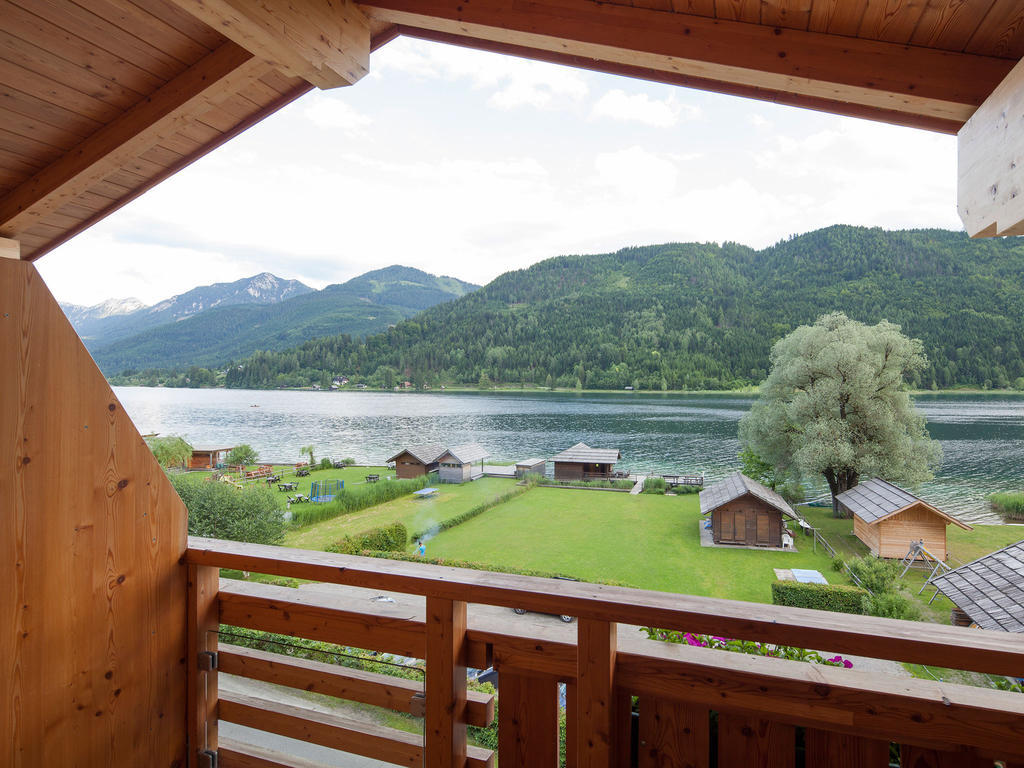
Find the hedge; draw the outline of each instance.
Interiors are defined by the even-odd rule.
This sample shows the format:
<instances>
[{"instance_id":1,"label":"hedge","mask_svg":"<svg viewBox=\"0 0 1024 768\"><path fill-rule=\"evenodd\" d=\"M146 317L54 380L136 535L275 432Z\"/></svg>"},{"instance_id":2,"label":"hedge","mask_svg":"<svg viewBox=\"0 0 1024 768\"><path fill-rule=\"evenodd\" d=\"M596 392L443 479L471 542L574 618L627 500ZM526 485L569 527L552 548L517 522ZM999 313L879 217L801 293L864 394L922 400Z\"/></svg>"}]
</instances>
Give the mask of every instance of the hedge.
<instances>
[{"instance_id":1,"label":"hedge","mask_svg":"<svg viewBox=\"0 0 1024 768\"><path fill-rule=\"evenodd\" d=\"M346 554L354 554L364 550L391 551L403 551L408 541L407 528L401 523L395 523L389 526L371 529L355 536L347 536L343 539L325 548L325 551Z\"/></svg>"},{"instance_id":2,"label":"hedge","mask_svg":"<svg viewBox=\"0 0 1024 768\"><path fill-rule=\"evenodd\" d=\"M433 525L429 528L414 532L411 537L411 541L418 541L424 538L430 537L461 524L499 505L504 503L529 490L529 486L516 486L512 490L486 501L461 514ZM368 546L364 549L387 549L384 547Z\"/></svg>"},{"instance_id":3,"label":"hedge","mask_svg":"<svg viewBox=\"0 0 1024 768\"><path fill-rule=\"evenodd\" d=\"M390 501L423 488L436 479L436 474L412 479L392 480L356 485L342 489L330 503L314 504L292 505L292 526L301 527L331 519L336 517Z\"/></svg>"},{"instance_id":4,"label":"hedge","mask_svg":"<svg viewBox=\"0 0 1024 768\"><path fill-rule=\"evenodd\" d=\"M854 586L812 584L787 581L775 581L772 585L773 604L855 614L863 614L864 599L869 596L866 590Z\"/></svg>"}]
</instances>

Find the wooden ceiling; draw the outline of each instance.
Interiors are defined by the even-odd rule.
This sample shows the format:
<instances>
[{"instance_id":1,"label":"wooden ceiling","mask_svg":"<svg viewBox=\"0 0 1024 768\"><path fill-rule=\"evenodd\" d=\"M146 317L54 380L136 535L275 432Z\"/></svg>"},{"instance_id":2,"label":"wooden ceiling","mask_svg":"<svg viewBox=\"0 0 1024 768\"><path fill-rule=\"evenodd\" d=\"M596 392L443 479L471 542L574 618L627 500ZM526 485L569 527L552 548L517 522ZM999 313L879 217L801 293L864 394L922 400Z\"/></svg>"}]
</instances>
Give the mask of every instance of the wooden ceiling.
<instances>
[{"instance_id":1,"label":"wooden ceiling","mask_svg":"<svg viewBox=\"0 0 1024 768\"><path fill-rule=\"evenodd\" d=\"M369 51L403 34L599 70L946 132L955 134L1024 54L1024 2L1013 0L443 0L261 0L0 0L0 237L19 240L22 259L35 259L315 86L333 87L354 82L366 72Z\"/></svg>"}]
</instances>

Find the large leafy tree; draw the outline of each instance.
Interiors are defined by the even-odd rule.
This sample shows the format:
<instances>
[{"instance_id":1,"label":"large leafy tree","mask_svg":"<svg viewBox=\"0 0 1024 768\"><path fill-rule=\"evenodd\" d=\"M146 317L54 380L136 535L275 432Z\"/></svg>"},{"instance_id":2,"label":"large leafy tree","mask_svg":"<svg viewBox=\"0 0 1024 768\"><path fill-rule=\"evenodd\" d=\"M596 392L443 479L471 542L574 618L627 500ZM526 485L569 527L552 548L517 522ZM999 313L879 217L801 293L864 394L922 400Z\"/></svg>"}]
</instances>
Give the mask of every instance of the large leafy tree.
<instances>
[{"instance_id":1,"label":"large leafy tree","mask_svg":"<svg viewBox=\"0 0 1024 768\"><path fill-rule=\"evenodd\" d=\"M147 438L147 443L153 452L160 465L166 468L179 468L184 467L191 457L193 448L184 438L177 436Z\"/></svg>"},{"instance_id":2,"label":"large leafy tree","mask_svg":"<svg viewBox=\"0 0 1024 768\"><path fill-rule=\"evenodd\" d=\"M188 510L188 532L193 535L267 544L281 544L284 536L284 513L279 508L278 500L274 493L264 486L258 485L240 489L225 483L206 478L198 480L191 476L178 474L171 477L172 482Z\"/></svg>"},{"instance_id":3,"label":"large leafy tree","mask_svg":"<svg viewBox=\"0 0 1024 768\"><path fill-rule=\"evenodd\" d=\"M928 436L923 415L915 409L904 387L905 380L927 365L920 340L907 338L898 326L884 320L872 327L850 319L840 312L822 316L812 325L799 327L772 347L770 374L762 384L759 399L740 423L740 441L781 473L805 477L823 475L832 493L834 515L840 515L836 495L856 485L861 476L877 476L892 481L914 484L931 478L942 456L938 444Z\"/></svg>"}]
</instances>

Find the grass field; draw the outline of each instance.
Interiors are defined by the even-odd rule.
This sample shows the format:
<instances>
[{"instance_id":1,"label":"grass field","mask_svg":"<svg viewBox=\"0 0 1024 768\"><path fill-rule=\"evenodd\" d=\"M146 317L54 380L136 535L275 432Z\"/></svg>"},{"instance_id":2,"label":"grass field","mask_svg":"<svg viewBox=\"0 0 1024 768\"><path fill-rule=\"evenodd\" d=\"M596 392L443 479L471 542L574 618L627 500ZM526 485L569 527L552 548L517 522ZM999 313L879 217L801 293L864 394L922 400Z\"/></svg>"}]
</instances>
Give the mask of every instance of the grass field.
<instances>
[{"instance_id":1,"label":"grass field","mask_svg":"<svg viewBox=\"0 0 1024 768\"><path fill-rule=\"evenodd\" d=\"M337 541L346 535L354 535L370 529L398 522L405 524L410 534L433 523L454 517L511 489L515 483L512 479L492 478L482 478L473 482L459 485L443 484L436 486L439 490L435 496L428 498L405 496L383 504L300 529L287 532L284 544L290 547L319 550Z\"/></svg>"},{"instance_id":2,"label":"grass field","mask_svg":"<svg viewBox=\"0 0 1024 768\"><path fill-rule=\"evenodd\" d=\"M823 553L814 554L802 538L798 536L799 553L700 547L698 526L700 517L697 496L632 495L538 487L430 540L428 555L563 573L585 580L614 580L640 588L771 603L770 585L775 579L774 568L806 568L820 570L831 583L846 583L845 578L830 570L831 559Z\"/></svg>"}]
</instances>

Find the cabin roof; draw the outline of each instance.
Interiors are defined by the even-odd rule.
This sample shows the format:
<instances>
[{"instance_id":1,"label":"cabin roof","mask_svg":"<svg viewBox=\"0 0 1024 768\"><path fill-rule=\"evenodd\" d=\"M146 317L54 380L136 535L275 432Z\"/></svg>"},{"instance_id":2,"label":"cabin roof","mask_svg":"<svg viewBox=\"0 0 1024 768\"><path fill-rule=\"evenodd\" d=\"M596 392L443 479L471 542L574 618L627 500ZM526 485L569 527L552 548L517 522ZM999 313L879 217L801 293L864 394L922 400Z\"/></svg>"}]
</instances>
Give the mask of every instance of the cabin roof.
<instances>
[{"instance_id":1,"label":"cabin roof","mask_svg":"<svg viewBox=\"0 0 1024 768\"><path fill-rule=\"evenodd\" d=\"M870 525L876 524L905 510L912 506L921 505L940 517L966 530L971 530L971 526L944 512L907 491L879 478L871 478L838 495L837 500L854 515Z\"/></svg>"},{"instance_id":2,"label":"cabin roof","mask_svg":"<svg viewBox=\"0 0 1024 768\"><path fill-rule=\"evenodd\" d=\"M192 451L194 455L198 453L204 454L209 453L231 451L235 446L229 446L227 447L193 447Z\"/></svg>"},{"instance_id":3,"label":"cabin roof","mask_svg":"<svg viewBox=\"0 0 1024 768\"><path fill-rule=\"evenodd\" d=\"M984 629L999 630L1024 634L1024 541L1020 541L932 579L931 583L968 615L974 622Z\"/></svg>"},{"instance_id":4,"label":"cabin roof","mask_svg":"<svg viewBox=\"0 0 1024 768\"><path fill-rule=\"evenodd\" d=\"M517 468L522 467L534 467L538 465L546 463L546 460L542 458L531 458L523 460L517 462L516 465Z\"/></svg>"},{"instance_id":5,"label":"cabin roof","mask_svg":"<svg viewBox=\"0 0 1024 768\"><path fill-rule=\"evenodd\" d=\"M485 448L478 443L468 443L448 449L439 459L443 459L449 456L455 459L458 463L465 464L473 463L482 460L490 455Z\"/></svg>"},{"instance_id":6,"label":"cabin roof","mask_svg":"<svg viewBox=\"0 0 1024 768\"><path fill-rule=\"evenodd\" d=\"M705 515L726 504L747 494L753 495L793 519L800 518L781 495L771 489L739 472L735 472L724 479L702 490L699 495L701 515Z\"/></svg>"},{"instance_id":7,"label":"cabin roof","mask_svg":"<svg viewBox=\"0 0 1024 768\"><path fill-rule=\"evenodd\" d=\"M552 457L552 461L556 462L577 463L602 463L613 464L621 458L621 452L617 449L592 448L581 441L573 446Z\"/></svg>"},{"instance_id":8,"label":"cabin roof","mask_svg":"<svg viewBox=\"0 0 1024 768\"><path fill-rule=\"evenodd\" d=\"M422 445L405 447L393 456L385 460L389 463L395 461L406 452L423 464L429 464L437 462L442 455L446 452L445 446L441 444L424 444Z\"/></svg>"}]
</instances>

